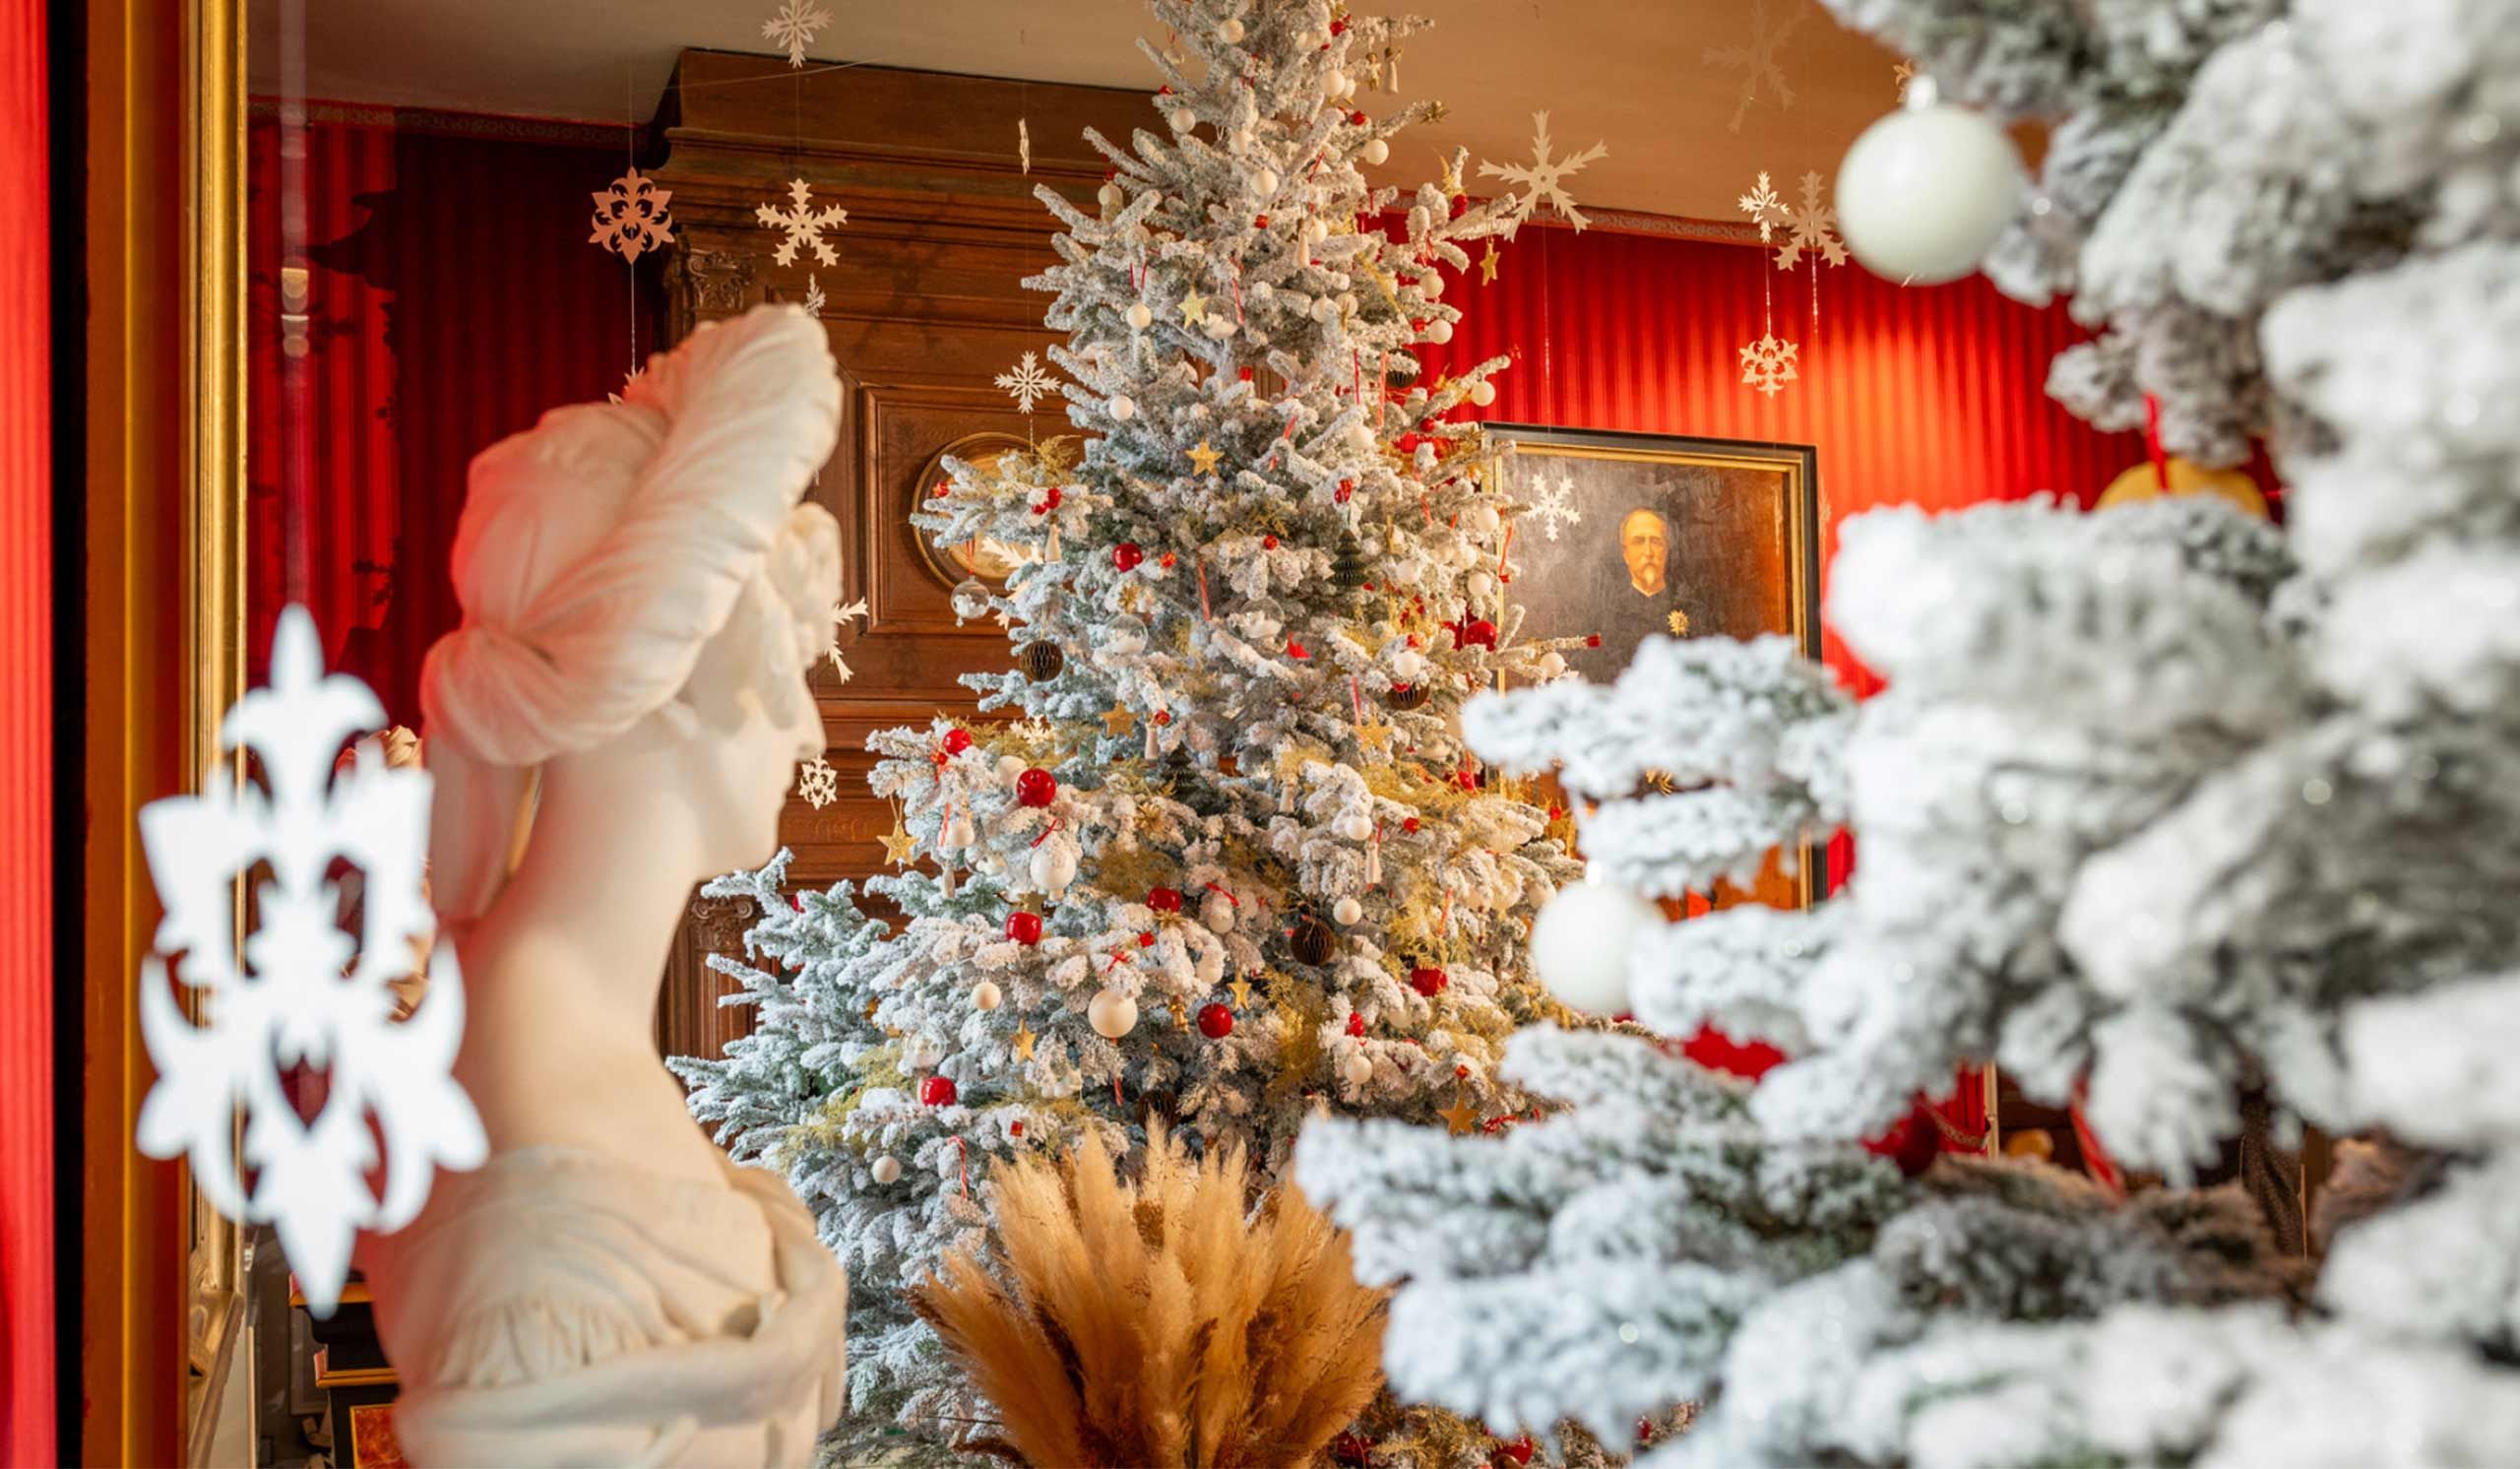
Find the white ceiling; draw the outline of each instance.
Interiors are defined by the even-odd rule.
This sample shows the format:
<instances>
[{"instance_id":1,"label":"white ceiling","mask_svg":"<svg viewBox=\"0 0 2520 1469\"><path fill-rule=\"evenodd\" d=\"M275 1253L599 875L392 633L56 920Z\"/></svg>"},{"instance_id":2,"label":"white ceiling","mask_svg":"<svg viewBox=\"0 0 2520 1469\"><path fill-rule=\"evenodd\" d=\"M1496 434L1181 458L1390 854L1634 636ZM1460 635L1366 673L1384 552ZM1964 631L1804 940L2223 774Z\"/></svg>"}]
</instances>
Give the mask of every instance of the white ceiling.
<instances>
[{"instance_id":1,"label":"white ceiling","mask_svg":"<svg viewBox=\"0 0 2520 1469\"><path fill-rule=\"evenodd\" d=\"M1436 22L1407 46L1400 74L1403 98L1442 97L1450 114L1423 132L1427 148L1461 146L1501 162L1528 157L1532 112L1547 108L1560 155L1603 139L1610 153L1573 181L1581 204L1702 219L1736 219L1732 201L1763 168L1787 180L1809 168L1831 175L1853 136L1896 101L1889 56L1839 26L1811 0L1417 0L1409 7ZM286 9L304 12L304 95L330 100L615 122L651 117L677 52L686 46L771 51L760 32L775 0L286 0ZM1139 0L824 0L835 17L808 51L812 58L1110 86L1152 86L1151 70L1133 42L1156 28ZM1766 81L1732 131L1744 70L1710 60L1709 51L1748 44L1759 25L1786 32L1775 56L1794 96L1784 107ZM265 96L283 87L282 0L253 0L252 88ZM1408 176L1428 173L1432 157L1420 155Z\"/></svg>"}]
</instances>

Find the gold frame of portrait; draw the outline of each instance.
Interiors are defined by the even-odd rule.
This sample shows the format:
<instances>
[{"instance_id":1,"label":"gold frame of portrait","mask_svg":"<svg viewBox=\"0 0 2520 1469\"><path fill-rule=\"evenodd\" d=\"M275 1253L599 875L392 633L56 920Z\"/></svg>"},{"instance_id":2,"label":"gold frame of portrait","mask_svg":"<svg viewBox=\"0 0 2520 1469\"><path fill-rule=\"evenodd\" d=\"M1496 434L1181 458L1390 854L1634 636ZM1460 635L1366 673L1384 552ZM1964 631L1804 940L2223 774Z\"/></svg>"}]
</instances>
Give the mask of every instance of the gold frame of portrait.
<instances>
[{"instance_id":1,"label":"gold frame of portrait","mask_svg":"<svg viewBox=\"0 0 2520 1469\"><path fill-rule=\"evenodd\" d=\"M1820 656L1818 531L1823 513L1814 447L1807 445L1492 422L1485 427L1493 443L1515 445L1514 459L1559 458L1768 472L1780 478L1775 526L1784 550L1791 634L1805 656L1816 662ZM1801 907L1811 907L1831 887L1825 845L1805 840L1796 858L1796 888Z\"/></svg>"},{"instance_id":2,"label":"gold frame of portrait","mask_svg":"<svg viewBox=\"0 0 2520 1469\"><path fill-rule=\"evenodd\" d=\"M1023 452L1035 447L1022 437L1002 430L988 429L963 434L930 455L922 464L911 489L913 510L924 503L929 489L941 476L943 462L948 456L969 461L977 456L991 457L1000 452ZM928 573L950 590L968 575L998 591L1006 585L1005 575L990 575L976 567L960 567L950 551L914 524L905 523Z\"/></svg>"}]
</instances>

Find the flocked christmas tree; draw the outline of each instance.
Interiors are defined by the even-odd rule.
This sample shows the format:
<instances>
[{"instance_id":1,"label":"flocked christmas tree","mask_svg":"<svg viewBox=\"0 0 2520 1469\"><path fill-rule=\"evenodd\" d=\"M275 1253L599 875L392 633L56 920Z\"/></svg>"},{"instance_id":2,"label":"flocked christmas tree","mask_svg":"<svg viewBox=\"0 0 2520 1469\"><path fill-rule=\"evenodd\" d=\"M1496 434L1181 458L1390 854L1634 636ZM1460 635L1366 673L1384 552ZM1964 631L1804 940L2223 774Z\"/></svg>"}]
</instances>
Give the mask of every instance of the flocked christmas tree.
<instances>
[{"instance_id":1,"label":"flocked christmas tree","mask_svg":"<svg viewBox=\"0 0 2520 1469\"><path fill-rule=\"evenodd\" d=\"M2520 1029L2520 3L2381 7L2355 0L1830 0L1919 61L1947 96L2056 124L2042 185L1986 269L2018 294L2068 290L2101 339L2059 363L2054 389L2097 422L2141 422L2152 398L2171 447L2229 461L2263 431L2290 485L2285 537L2205 505L2081 514L2033 504L1852 522L1832 573L1831 618L1889 690L1849 716L1747 648L1650 649L1614 693L1546 688L1470 710L1473 743L1510 766L1566 760L1569 782L1608 798L1583 836L1607 875L1644 885L1846 816L1861 856L1846 895L1807 915L1719 914L1621 952L1541 946L1544 971L1615 991L1658 1028L1714 1020L1789 1054L1756 1081L1711 1074L1630 1040L1535 1030L1509 1047L1508 1077L1577 1106L1496 1139L1452 1139L1387 1123L1323 1122L1303 1141L1298 1178L1356 1232L1360 1270L1403 1280L1386 1356L1399 1391L1481 1414L1501 1432L1573 1414L1607 1432L1634 1414L1695 1399L1701 1416L1654 1464L2487 1466L2520 1446L2520 1097L2508 1059ZM1993 1058L2037 1098L2085 1101L2101 1139L2171 1185L2122 1200L2041 1167L1947 1158L1909 1177L1856 1148L1963 1058ZM2279 1198L2177 1186L2212 1166L2257 1106L2339 1138L2340 1171L2310 1223L2323 1259L2274 1253ZM1611 731L1657 730L1705 789L1631 802Z\"/></svg>"},{"instance_id":2,"label":"flocked christmas tree","mask_svg":"<svg viewBox=\"0 0 2520 1469\"><path fill-rule=\"evenodd\" d=\"M1483 439L1454 412L1490 398L1495 359L1448 381L1421 381L1412 348L1452 335L1441 274L1468 263L1457 241L1512 231L1535 202L1517 194L1471 206L1458 175L1402 197L1362 180L1428 102L1370 115L1357 88L1416 23L1348 17L1322 0L1159 0L1157 127L1100 147L1114 168L1092 213L1043 188L1061 263L1028 284L1050 292L1069 420L1079 430L983 472L959 463L917 522L944 543L988 538L1020 552L1003 593L966 582L956 610L1009 623L1018 670L967 679L1011 720L948 721L876 734L875 792L899 803L898 859L921 867L866 884L901 920L870 920L848 885L788 904L783 863L713 887L762 904L739 976L759 1026L721 1062L683 1062L695 1112L745 1157L784 1167L852 1275L850 1373L859 1423L885 1416L938 1439L985 1418L905 1298L948 1248L974 1244L987 1226L986 1163L1021 1148L1068 1148L1092 1130L1126 1148L1152 1116L1204 1142L1238 1141L1274 1177L1305 1117L1324 1110L1472 1126L1522 1105L1496 1072L1505 1036L1551 1009L1525 970L1527 921L1573 868L1540 809L1485 779L1454 730L1470 691L1562 674L1554 648L1521 642L1501 585L1508 516ZM1484 1462L1487 1438L1426 1417L1382 1437L1385 1460Z\"/></svg>"}]
</instances>

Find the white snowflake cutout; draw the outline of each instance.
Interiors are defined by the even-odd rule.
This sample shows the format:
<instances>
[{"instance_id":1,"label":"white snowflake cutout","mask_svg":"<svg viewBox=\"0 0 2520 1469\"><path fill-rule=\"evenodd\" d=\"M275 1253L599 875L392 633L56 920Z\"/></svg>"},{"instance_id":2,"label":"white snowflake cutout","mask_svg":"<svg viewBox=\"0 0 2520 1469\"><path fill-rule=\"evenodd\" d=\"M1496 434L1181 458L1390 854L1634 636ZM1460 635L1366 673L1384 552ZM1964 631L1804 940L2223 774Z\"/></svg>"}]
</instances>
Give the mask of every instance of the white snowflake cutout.
<instances>
[{"instance_id":1,"label":"white snowflake cutout","mask_svg":"<svg viewBox=\"0 0 2520 1469\"><path fill-rule=\"evenodd\" d=\"M819 810L833 803L838 798L838 773L820 753L798 768L797 794L813 808Z\"/></svg>"},{"instance_id":2,"label":"white snowflake cutout","mask_svg":"<svg viewBox=\"0 0 2520 1469\"><path fill-rule=\"evenodd\" d=\"M634 166L604 189L594 193L593 230L588 240L634 261L645 251L661 248L673 241L671 214L667 208L672 191L659 188Z\"/></svg>"},{"instance_id":3,"label":"white snowflake cutout","mask_svg":"<svg viewBox=\"0 0 2520 1469\"><path fill-rule=\"evenodd\" d=\"M853 677L853 671L846 662L840 647L840 635L850 621L867 617L869 613L867 599L862 598L845 606L836 602L833 607L834 632L833 639L827 649L826 658L833 668L838 681L846 683Z\"/></svg>"},{"instance_id":4,"label":"white snowflake cutout","mask_svg":"<svg viewBox=\"0 0 2520 1469\"><path fill-rule=\"evenodd\" d=\"M1773 189L1769 173L1763 171L1758 174L1754 190L1737 198L1737 207L1750 217L1758 228L1762 245L1772 243L1775 227L1787 222L1789 215L1783 200Z\"/></svg>"},{"instance_id":5,"label":"white snowflake cutout","mask_svg":"<svg viewBox=\"0 0 2520 1469\"><path fill-rule=\"evenodd\" d=\"M1549 485L1544 477L1536 477L1533 482L1536 493L1531 508L1524 513L1542 524L1546 539L1552 543L1559 541L1562 527L1581 523L1582 515L1572 498L1573 485L1571 477L1561 473L1554 486Z\"/></svg>"},{"instance_id":6,"label":"white snowflake cutout","mask_svg":"<svg viewBox=\"0 0 2520 1469\"><path fill-rule=\"evenodd\" d=\"M1525 187L1525 191L1516 196L1512 212L1517 223L1530 218L1539 204L1545 202L1566 219L1578 233L1589 224L1563 186L1565 180L1591 162L1606 156L1606 144L1599 143L1565 160L1552 160L1547 111L1535 113L1534 159L1530 164L1502 165L1482 160L1477 171L1483 176L1494 176Z\"/></svg>"},{"instance_id":7,"label":"white snowflake cutout","mask_svg":"<svg viewBox=\"0 0 2520 1469\"><path fill-rule=\"evenodd\" d=\"M807 290L801 300L801 306L810 315L820 317L827 304L827 296L819 286L817 277L809 274Z\"/></svg>"},{"instance_id":8,"label":"white snowflake cutout","mask_svg":"<svg viewBox=\"0 0 2520 1469\"><path fill-rule=\"evenodd\" d=\"M805 48L812 43L817 32L833 19L823 7L808 0L784 0L780 10L762 25L762 36L785 49L791 68L802 68L805 61Z\"/></svg>"},{"instance_id":9,"label":"white snowflake cutout","mask_svg":"<svg viewBox=\"0 0 2520 1469\"><path fill-rule=\"evenodd\" d=\"M1833 207L1822 203L1823 178L1817 171L1807 171L1800 180L1800 204L1786 211L1791 234L1775 259L1779 270L1794 270L1805 249L1816 250L1829 265L1840 266L1848 260L1848 251L1835 231L1837 218Z\"/></svg>"},{"instance_id":10,"label":"white snowflake cutout","mask_svg":"<svg viewBox=\"0 0 2520 1469\"><path fill-rule=\"evenodd\" d=\"M1724 70L1737 70L1744 74L1728 130L1739 134L1749 109L1758 99L1760 87L1764 84L1774 93L1779 109L1790 109L1796 98L1777 58L1785 43L1805 17L1806 11L1795 3L1783 24L1771 25L1767 0L1752 0L1749 39L1739 45L1704 49L1702 64Z\"/></svg>"},{"instance_id":11,"label":"white snowflake cutout","mask_svg":"<svg viewBox=\"0 0 2520 1469\"><path fill-rule=\"evenodd\" d=\"M781 209L765 203L756 207L756 218L761 226L785 230L785 238L772 257L780 267L792 264L800 247L810 247L820 265L836 265L838 258L836 249L822 237L822 230L847 223L847 210L834 204L815 210L811 204L811 185L802 179L793 179L789 186L790 208Z\"/></svg>"},{"instance_id":12,"label":"white snowflake cutout","mask_svg":"<svg viewBox=\"0 0 2520 1469\"><path fill-rule=\"evenodd\" d=\"M165 913L140 976L139 1024L158 1075L138 1116L136 1145L152 1158L185 1156L211 1204L241 1224L271 1223L315 1315L330 1315L346 1276L357 1231L400 1229L425 1205L435 1168L474 1169L488 1153L478 1115L450 1071L462 1037L465 995L452 944L436 943L426 995L403 1023L389 982L412 975L436 925L423 886L432 779L418 768L389 769L375 744L361 745L347 770L335 770L344 743L384 724L384 709L357 678L324 672L315 624L303 607L289 606L278 620L268 688L247 691L221 722L221 747L253 751L265 784L238 783L224 761L206 771L201 794L155 800L138 816L144 850ZM284 1081L300 1063L326 1074L325 1099L311 1120L300 1118ZM343 896L330 871L337 862L358 870L362 885L356 937L341 928ZM234 883L257 868L254 931L235 933ZM174 996L175 982L200 992L198 1025ZM382 1197L366 1181L382 1164Z\"/></svg>"},{"instance_id":13,"label":"white snowflake cutout","mask_svg":"<svg viewBox=\"0 0 2520 1469\"><path fill-rule=\"evenodd\" d=\"M1756 342L1739 348L1743 383L1771 397L1799 376L1796 362L1799 351L1795 343L1777 338L1772 331Z\"/></svg>"},{"instance_id":14,"label":"white snowflake cutout","mask_svg":"<svg viewBox=\"0 0 2520 1469\"><path fill-rule=\"evenodd\" d=\"M1031 414L1038 400L1052 395L1056 387L1056 380L1041 370L1034 351L1023 352L1016 369L996 375L994 384L1016 400L1020 412Z\"/></svg>"}]
</instances>

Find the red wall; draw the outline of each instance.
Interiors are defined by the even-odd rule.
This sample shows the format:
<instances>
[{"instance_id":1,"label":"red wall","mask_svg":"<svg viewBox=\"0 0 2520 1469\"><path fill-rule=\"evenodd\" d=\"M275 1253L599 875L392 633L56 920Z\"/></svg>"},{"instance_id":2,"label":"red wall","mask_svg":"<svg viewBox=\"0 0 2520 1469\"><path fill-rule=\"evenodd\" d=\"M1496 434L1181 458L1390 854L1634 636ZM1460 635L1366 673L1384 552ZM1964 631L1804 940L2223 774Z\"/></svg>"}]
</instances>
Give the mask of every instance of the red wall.
<instances>
[{"instance_id":1,"label":"red wall","mask_svg":"<svg viewBox=\"0 0 2520 1469\"><path fill-rule=\"evenodd\" d=\"M41 0L0 0L0 219L18 222L17 237L0 257L0 1462L29 1465L55 1462L53 1069L52 630L48 235L46 9Z\"/></svg>"},{"instance_id":2,"label":"red wall","mask_svg":"<svg viewBox=\"0 0 2520 1469\"><path fill-rule=\"evenodd\" d=\"M1501 249L1497 280L1481 285L1476 268L1449 285L1444 299L1467 313L1452 342L1425 354L1438 367L1466 366L1502 351L1519 354L1482 416L1500 421L1813 444L1829 555L1839 520L1871 507L1905 503L1939 509L2048 490L2089 502L2116 473L2144 458L2139 436L2095 434L2044 396L2049 359L2084 335L2059 308L2034 311L2002 297L1977 277L1948 286L1900 287L1852 265L1821 268L1815 324L1811 266L1777 272L1773 252L1721 243L1534 225ZM1737 351L1765 332L1765 290L1772 290L1775 334L1799 344L1799 377L1772 398L1741 384ZM1832 633L1828 659L1862 688L1871 686Z\"/></svg>"}]
</instances>

